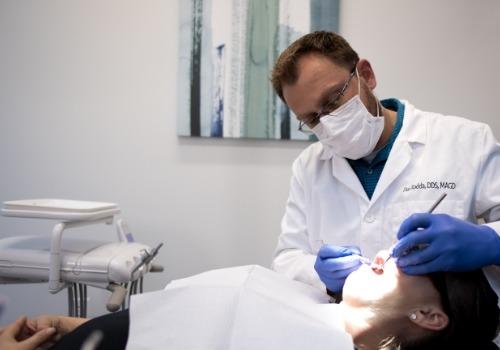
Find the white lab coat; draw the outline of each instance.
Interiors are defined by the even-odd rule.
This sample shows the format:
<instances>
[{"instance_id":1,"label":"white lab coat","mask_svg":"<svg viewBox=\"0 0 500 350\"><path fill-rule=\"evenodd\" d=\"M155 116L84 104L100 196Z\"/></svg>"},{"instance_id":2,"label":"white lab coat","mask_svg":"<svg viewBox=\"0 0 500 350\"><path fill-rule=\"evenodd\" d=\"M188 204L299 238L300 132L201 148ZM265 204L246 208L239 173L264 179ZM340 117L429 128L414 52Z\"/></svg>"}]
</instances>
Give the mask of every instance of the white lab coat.
<instances>
[{"instance_id":1,"label":"white lab coat","mask_svg":"<svg viewBox=\"0 0 500 350\"><path fill-rule=\"evenodd\" d=\"M500 230L500 150L500 146L488 125L456 117L420 111L406 101L402 101L405 106L403 126L396 140L371 200L367 196L356 175L346 160L331 153L318 142L313 144L301 153L293 164L290 193L274 258L272 268L290 278L310 284L324 291L325 287L313 269L317 252L322 243L334 245L358 245L366 258L373 259L377 252L392 245L401 222L411 214L417 212L426 212L444 191L448 195L433 213L444 213L476 223L480 217L499 234ZM500 294L500 267L494 266L483 269L496 292Z\"/></svg>"}]
</instances>

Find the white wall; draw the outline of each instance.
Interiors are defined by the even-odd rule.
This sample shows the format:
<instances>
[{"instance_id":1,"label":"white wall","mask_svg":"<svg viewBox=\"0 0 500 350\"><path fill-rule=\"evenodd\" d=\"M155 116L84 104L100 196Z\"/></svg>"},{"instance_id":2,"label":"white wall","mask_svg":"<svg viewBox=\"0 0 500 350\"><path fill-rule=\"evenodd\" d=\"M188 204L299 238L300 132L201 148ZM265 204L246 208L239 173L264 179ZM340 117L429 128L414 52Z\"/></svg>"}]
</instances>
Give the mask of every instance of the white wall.
<instances>
[{"instance_id":1,"label":"white wall","mask_svg":"<svg viewBox=\"0 0 500 350\"><path fill-rule=\"evenodd\" d=\"M292 160L307 144L303 142L193 139L176 137L176 78L178 35L178 0L97 0L70 2L64 0L16 1L0 0L0 166L1 172L0 201L34 198L61 198L117 202L122 210L121 217L128 221L138 240L153 245L164 242L157 261L165 266L165 273L147 276L145 283L147 291L162 288L168 281L213 268L255 263L269 266L286 200ZM423 0L417 1L383 0L376 1L344 0L341 4L341 31L363 58L369 58L378 76L378 96L406 98L423 109L460 115L490 123L500 136L500 121L496 117L497 109L500 48L496 44L500 28L500 1L496 0ZM50 295L45 285L0 285L0 292L11 300L0 322L5 323L22 313L32 316L46 312L66 313L66 293ZM0 238L18 234L50 234L54 221L0 217ZM103 313L108 291L91 290L89 316ZM91 236L114 235L114 228L105 226L81 234Z\"/></svg>"},{"instance_id":2,"label":"white wall","mask_svg":"<svg viewBox=\"0 0 500 350\"><path fill-rule=\"evenodd\" d=\"M442 0L438 1L426 0L413 1L409 0L384 0L378 1L342 0L341 31L361 56L368 58L377 74L379 86L376 91L380 97L394 96L409 100L421 109L457 115L489 123L500 137L500 120L496 103L499 94L500 64L499 66L500 48L498 41L500 30L500 0Z\"/></svg>"}]
</instances>

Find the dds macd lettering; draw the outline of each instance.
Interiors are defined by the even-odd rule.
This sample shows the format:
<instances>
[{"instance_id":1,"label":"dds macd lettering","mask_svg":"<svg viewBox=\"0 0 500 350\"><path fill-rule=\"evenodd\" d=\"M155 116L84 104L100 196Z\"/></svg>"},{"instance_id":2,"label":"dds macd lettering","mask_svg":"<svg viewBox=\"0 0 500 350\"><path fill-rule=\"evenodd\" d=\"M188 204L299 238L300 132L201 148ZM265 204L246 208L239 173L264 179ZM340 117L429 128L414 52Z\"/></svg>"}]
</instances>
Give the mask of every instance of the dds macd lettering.
<instances>
[{"instance_id":1,"label":"dds macd lettering","mask_svg":"<svg viewBox=\"0 0 500 350\"><path fill-rule=\"evenodd\" d=\"M445 181L437 182L430 182L431 181L424 183L425 182L416 183L418 184L413 184L409 186L405 186L403 192L412 191L410 190L429 189L455 189L456 187L456 183L454 182L443 182Z\"/></svg>"}]
</instances>

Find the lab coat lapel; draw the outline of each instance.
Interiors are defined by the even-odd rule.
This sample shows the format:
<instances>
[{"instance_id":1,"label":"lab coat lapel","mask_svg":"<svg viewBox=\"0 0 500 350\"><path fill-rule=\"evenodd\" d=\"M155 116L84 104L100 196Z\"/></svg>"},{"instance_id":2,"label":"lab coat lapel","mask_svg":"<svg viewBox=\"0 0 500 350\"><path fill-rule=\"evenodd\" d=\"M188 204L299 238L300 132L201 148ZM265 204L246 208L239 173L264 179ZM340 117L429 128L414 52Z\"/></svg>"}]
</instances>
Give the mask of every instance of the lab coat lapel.
<instances>
[{"instance_id":1,"label":"lab coat lapel","mask_svg":"<svg viewBox=\"0 0 500 350\"><path fill-rule=\"evenodd\" d=\"M408 142L402 142L397 149L393 148L391 155L388 159L371 199L371 203L374 203L390 186L410 163L412 150ZM332 161L332 172L334 177L335 177L347 187L367 201L370 201L358 178L347 161L344 158L333 156Z\"/></svg>"},{"instance_id":2,"label":"lab coat lapel","mask_svg":"<svg viewBox=\"0 0 500 350\"><path fill-rule=\"evenodd\" d=\"M389 187L400 175L409 164L410 164L412 151L410 144L407 142L399 143L399 147L393 148L382 173L371 199L371 203L375 203Z\"/></svg>"},{"instance_id":3,"label":"lab coat lapel","mask_svg":"<svg viewBox=\"0 0 500 350\"><path fill-rule=\"evenodd\" d=\"M405 105L405 112L402 129L395 141L371 200L371 204L375 203L395 180L399 177L406 167L410 164L413 150L412 147L416 144L421 144L425 145L427 138L428 119L424 117L420 111L406 101L402 100Z\"/></svg>"},{"instance_id":4,"label":"lab coat lapel","mask_svg":"<svg viewBox=\"0 0 500 350\"><path fill-rule=\"evenodd\" d=\"M340 157L336 155L332 155L332 175L336 178L347 187L367 201L369 200L358 178L355 174L353 170L345 158Z\"/></svg>"}]
</instances>

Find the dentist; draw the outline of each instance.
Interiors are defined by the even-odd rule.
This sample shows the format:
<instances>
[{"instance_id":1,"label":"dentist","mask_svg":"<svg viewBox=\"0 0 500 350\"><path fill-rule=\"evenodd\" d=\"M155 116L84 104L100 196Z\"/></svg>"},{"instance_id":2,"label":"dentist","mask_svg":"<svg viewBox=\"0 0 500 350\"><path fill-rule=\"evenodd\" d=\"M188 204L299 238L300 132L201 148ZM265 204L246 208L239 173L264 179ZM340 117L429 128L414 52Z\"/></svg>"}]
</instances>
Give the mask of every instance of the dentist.
<instances>
[{"instance_id":1,"label":"dentist","mask_svg":"<svg viewBox=\"0 0 500 350\"><path fill-rule=\"evenodd\" d=\"M308 135L315 135L319 141L306 148L293 163L290 191L272 266L275 271L326 291L340 300L345 280L348 275L375 257L376 252L390 247L390 255L406 274L424 274L440 271L469 271L481 267L496 292L500 291L500 146L488 125L462 118L421 111L407 101L393 98L379 101L373 91L378 83L369 60L360 58L345 39L334 33L321 31L308 34L291 44L279 57L273 70L271 79L274 90L300 121L299 130ZM444 191L448 195L432 214L426 213L429 208ZM416 246L423 248L404 255L407 251Z\"/></svg>"}]
</instances>

